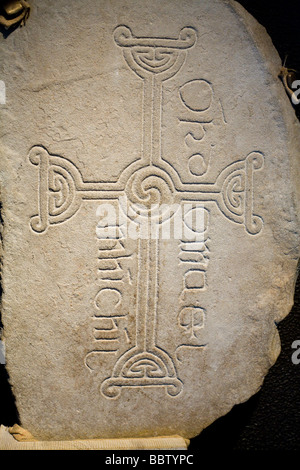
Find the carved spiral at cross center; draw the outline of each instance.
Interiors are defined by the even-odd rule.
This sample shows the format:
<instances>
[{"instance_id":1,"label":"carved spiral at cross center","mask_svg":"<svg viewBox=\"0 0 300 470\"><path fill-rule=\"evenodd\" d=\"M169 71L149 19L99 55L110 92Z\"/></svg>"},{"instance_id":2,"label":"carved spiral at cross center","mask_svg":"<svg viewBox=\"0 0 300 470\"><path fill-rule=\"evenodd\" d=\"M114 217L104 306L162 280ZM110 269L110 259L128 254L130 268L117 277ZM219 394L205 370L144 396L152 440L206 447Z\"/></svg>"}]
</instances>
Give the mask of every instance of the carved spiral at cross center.
<instances>
[{"instance_id":1,"label":"carved spiral at cross center","mask_svg":"<svg viewBox=\"0 0 300 470\"><path fill-rule=\"evenodd\" d=\"M162 156L162 109L163 83L177 74L185 62L187 51L196 44L197 34L193 28L183 28L177 38L135 36L127 26L118 26L114 33L114 40L121 49L127 66L143 81L143 91L141 151L139 160L132 162L115 182L85 181L76 165L66 158L49 154L45 147L34 146L29 153L30 162L39 169L38 188L38 214L31 217L31 228L36 233L46 232L49 226L63 223L73 217L85 201L119 200L122 209L129 219L143 218L143 225L155 222L156 226L174 215L178 205L183 202L203 204L214 203L222 214L230 221L244 226L248 235L258 235L263 227L263 219L254 213L254 173L263 168L264 158L262 152L252 152L242 159L232 162L219 173L214 182L192 184L184 183L171 164ZM99 390L106 398L118 398L123 388L131 389L137 387L163 387L170 397L180 395L184 383L179 379L172 351L166 351L157 344L160 252L159 239L141 236L137 242L137 263L134 346L130 345L118 358L109 377L102 382ZM118 307L121 293L112 283L124 278L120 260L129 256L120 240L120 247L114 251L104 248L99 259L104 267L101 274L106 284L99 292L107 294L108 311L101 313L105 320L111 307L111 298L115 299ZM195 270L195 262L202 254L189 245L190 258L186 259L185 240L181 240L182 261L192 261L194 266L185 273L184 284L186 290L206 288L203 267ZM178 346L175 355L179 362L181 347L194 346L200 326L198 320L205 317L205 309L188 303L181 310L180 325L188 330L188 325L192 324L192 343ZM88 368L88 357L114 351L96 349L87 354L85 362ZM181 95L186 99L186 89L184 85L179 88ZM201 177L202 172L194 168L192 173ZM199 154L194 154L192 162L199 160ZM190 111L197 112L198 107L189 106ZM194 85L200 81L195 79L187 82ZM113 272L116 277L108 277ZM100 318L98 310L96 317ZM121 311L121 316L127 315Z\"/></svg>"},{"instance_id":2,"label":"carved spiral at cross center","mask_svg":"<svg viewBox=\"0 0 300 470\"><path fill-rule=\"evenodd\" d=\"M130 205L130 211L128 215L132 214L147 218L151 217L152 220L157 219L158 217L162 218L168 213L170 208L178 199L173 183L169 175L158 167L148 166L137 171L130 177L126 186L126 192Z\"/></svg>"}]
</instances>

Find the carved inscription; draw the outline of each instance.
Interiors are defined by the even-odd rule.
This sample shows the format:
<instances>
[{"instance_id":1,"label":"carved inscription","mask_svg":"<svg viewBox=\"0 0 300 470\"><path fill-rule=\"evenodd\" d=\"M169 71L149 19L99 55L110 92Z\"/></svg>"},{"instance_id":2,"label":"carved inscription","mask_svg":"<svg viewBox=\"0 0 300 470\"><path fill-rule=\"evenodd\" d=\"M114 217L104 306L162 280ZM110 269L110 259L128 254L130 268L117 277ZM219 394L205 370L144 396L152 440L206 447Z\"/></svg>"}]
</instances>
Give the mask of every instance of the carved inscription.
<instances>
[{"instance_id":1,"label":"carved inscription","mask_svg":"<svg viewBox=\"0 0 300 470\"><path fill-rule=\"evenodd\" d=\"M183 286L179 302L180 307L178 315L178 324L182 328L185 341L176 348L176 358L181 361L180 352L191 348L202 348L206 346L201 340L201 332L204 327L206 314L206 310L200 305L201 293L207 289L207 271L209 263L209 233L210 213L208 209L200 206L196 206L191 208L186 215L184 221L188 226L188 230L194 230L195 234L195 240L187 239L181 239L179 246L180 250L179 257L179 263L184 266L183 282ZM197 216L202 222L200 229L192 225L193 221L197 220Z\"/></svg>"},{"instance_id":2,"label":"carved inscription","mask_svg":"<svg viewBox=\"0 0 300 470\"><path fill-rule=\"evenodd\" d=\"M89 369L93 371L99 369L101 362L101 355L109 353L117 353L122 349L123 345L130 346L131 342L128 332L128 317L132 312L132 303L131 298L136 288L133 284L131 272L135 257L134 246L130 246L130 240L124 236L123 228L114 221L109 224L103 222L103 211L105 214L105 205L102 210L98 215L100 220L99 220L96 231L98 238L97 268L98 286L93 302L94 311L93 315L94 331L94 343L93 348L87 355L85 359L85 363Z\"/></svg>"},{"instance_id":3,"label":"carved inscription","mask_svg":"<svg viewBox=\"0 0 300 470\"><path fill-rule=\"evenodd\" d=\"M123 388L150 387L163 387L169 396L174 397L181 392L183 385L176 368L186 348L197 349L205 347L201 340L201 332L205 325L206 310L201 303L201 293L207 289L207 272L210 260L209 231L211 220L210 204L215 204L228 221L243 226L248 235L257 235L263 227L263 220L254 213L254 174L263 167L263 155L259 152L253 152L223 169L213 183L203 182L202 178L207 172L211 163L211 155L206 153L199 147L205 139L207 128L214 123L209 114L214 95L212 85L207 81L196 78L181 85L178 92L183 108L194 117L181 117L179 125L185 128L185 142L188 158L187 164L190 175L201 180L190 183L184 182L180 175L161 153L162 111L163 84L174 77L184 65L186 56L197 40L197 32L192 28L183 28L176 38L154 37L136 37L127 26L118 26L114 33L115 45L122 51L125 62L138 79L143 81L143 132L140 158L129 165L115 182L84 181L78 168L66 158L50 155L44 147L38 146L32 148L29 155L30 162L39 169L38 198L38 213L30 219L31 229L36 233L46 232L49 227L66 222L77 213L81 205L87 201L118 201L126 195L130 209L127 216L131 221L136 215L150 217L153 205L191 204L192 214L201 210L204 223L200 239L190 240L183 236L179 243L178 264L184 269L177 321L177 326L182 333L182 341L172 354L157 344L157 322L159 295L160 255L160 240L149 237L136 239L133 248L129 246L120 226L116 226L116 236L112 239L99 239L97 259L98 265L98 283L93 302L93 316L94 328L93 346L85 359L86 366L93 372L99 355L114 354L115 364L111 373L100 385L100 392L107 398L118 398ZM130 330L127 323L129 317L134 318L134 331ZM126 296L137 299L131 307L126 301ZM135 265L136 279L132 279L132 270ZM161 214L156 223L161 223L164 218ZM189 224L187 215L184 222Z\"/></svg>"},{"instance_id":4,"label":"carved inscription","mask_svg":"<svg viewBox=\"0 0 300 470\"><path fill-rule=\"evenodd\" d=\"M183 110L180 114L179 121L179 130L184 132L184 148L183 152L184 156L187 160L188 174L192 181L198 181L208 172L212 158L213 150L216 145L215 140L211 138L212 131L216 134L220 127L224 126L224 120L220 119L221 114L220 103L217 103L212 84L203 79L194 79L183 84L179 89L179 94L180 100ZM218 138L222 137L219 134Z\"/></svg>"}]
</instances>

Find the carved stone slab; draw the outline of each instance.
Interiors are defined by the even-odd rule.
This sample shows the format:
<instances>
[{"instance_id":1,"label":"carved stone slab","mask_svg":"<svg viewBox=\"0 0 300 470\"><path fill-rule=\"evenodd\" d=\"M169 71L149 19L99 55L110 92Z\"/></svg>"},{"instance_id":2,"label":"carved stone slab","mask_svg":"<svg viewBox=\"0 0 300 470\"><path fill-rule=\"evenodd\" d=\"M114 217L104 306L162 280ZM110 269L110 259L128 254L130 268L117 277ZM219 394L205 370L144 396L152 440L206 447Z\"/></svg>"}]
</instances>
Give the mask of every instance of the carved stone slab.
<instances>
[{"instance_id":1,"label":"carved stone slab","mask_svg":"<svg viewBox=\"0 0 300 470\"><path fill-rule=\"evenodd\" d=\"M91 0L66 2L40 0L33 3L29 22L1 41L1 79L6 83L7 101L1 108L1 194L3 209L3 308L7 365L22 425L38 439L76 439L163 436L177 434L190 439L223 414L255 393L281 350L276 324L286 316L292 305L299 240L299 227L296 216L299 193L299 125L278 76L282 64L263 28L233 2L214 0L189 1L123 0L95 2Z\"/></svg>"}]
</instances>

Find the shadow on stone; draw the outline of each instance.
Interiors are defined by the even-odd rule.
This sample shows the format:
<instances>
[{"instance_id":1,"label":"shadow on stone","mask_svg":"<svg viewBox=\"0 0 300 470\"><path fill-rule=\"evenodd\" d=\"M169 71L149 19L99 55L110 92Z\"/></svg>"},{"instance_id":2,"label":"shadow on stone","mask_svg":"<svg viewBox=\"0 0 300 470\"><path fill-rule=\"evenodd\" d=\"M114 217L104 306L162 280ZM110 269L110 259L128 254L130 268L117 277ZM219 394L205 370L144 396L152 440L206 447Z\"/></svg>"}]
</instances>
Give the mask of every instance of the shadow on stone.
<instances>
[{"instance_id":1,"label":"shadow on stone","mask_svg":"<svg viewBox=\"0 0 300 470\"><path fill-rule=\"evenodd\" d=\"M9 377L4 364L0 364L0 424L7 426L11 426L15 424L20 424L18 412L16 406L15 399L11 387L9 383ZM4 227L3 226L3 220L1 215L1 211L2 207L0 203L0 228ZM0 313L0 333L2 332L3 326L1 312ZM0 230L0 246L2 243L2 230ZM2 288L0 284L0 300L2 296Z\"/></svg>"},{"instance_id":2,"label":"shadow on stone","mask_svg":"<svg viewBox=\"0 0 300 470\"><path fill-rule=\"evenodd\" d=\"M15 402L15 399L10 386L9 381L9 377L4 365L0 365L0 370L1 395L0 421L0 423L6 426L12 426L15 424L20 424L20 421L18 413Z\"/></svg>"},{"instance_id":3,"label":"shadow on stone","mask_svg":"<svg viewBox=\"0 0 300 470\"><path fill-rule=\"evenodd\" d=\"M213 451L214 453L218 448L218 451L229 451L234 450L243 430L249 422L251 417L258 405L260 392L252 397L245 403L234 406L228 414L218 419L208 427L202 431L200 435L192 439L188 451L195 452L203 450L205 453Z\"/></svg>"}]
</instances>

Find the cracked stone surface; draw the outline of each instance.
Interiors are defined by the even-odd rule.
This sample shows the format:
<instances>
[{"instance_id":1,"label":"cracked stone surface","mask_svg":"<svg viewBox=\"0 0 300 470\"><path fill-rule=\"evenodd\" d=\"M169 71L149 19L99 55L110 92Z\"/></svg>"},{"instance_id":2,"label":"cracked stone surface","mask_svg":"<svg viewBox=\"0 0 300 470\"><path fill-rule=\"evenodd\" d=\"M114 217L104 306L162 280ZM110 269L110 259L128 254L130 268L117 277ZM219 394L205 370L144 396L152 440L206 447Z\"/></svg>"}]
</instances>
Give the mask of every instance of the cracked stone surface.
<instances>
[{"instance_id":1,"label":"cracked stone surface","mask_svg":"<svg viewBox=\"0 0 300 470\"><path fill-rule=\"evenodd\" d=\"M22 425L37 439L73 439L164 436L175 434L190 438L258 391L281 349L276 325L288 314L292 306L299 247L299 124L279 77L281 61L264 29L236 2L216 0L79 1L67 2L39 0L31 2L31 13L25 27L19 28L0 41L0 77L6 85L6 104L0 105L1 121L2 284L3 288L2 311L7 366ZM150 236L149 214L159 237ZM170 238L161 235L170 222ZM153 203L161 210L153 215Z\"/></svg>"}]
</instances>

